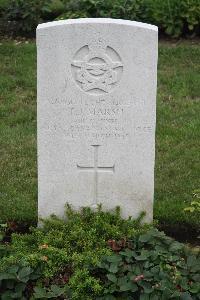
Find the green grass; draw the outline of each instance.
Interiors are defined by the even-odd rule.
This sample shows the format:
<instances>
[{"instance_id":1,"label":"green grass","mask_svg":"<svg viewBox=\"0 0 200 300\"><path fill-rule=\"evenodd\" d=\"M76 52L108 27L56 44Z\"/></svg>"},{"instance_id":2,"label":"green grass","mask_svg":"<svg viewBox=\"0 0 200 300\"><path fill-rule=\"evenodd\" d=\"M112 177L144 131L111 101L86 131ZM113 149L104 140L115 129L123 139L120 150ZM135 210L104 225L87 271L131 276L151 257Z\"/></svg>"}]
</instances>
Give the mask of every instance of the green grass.
<instances>
[{"instance_id":1,"label":"green grass","mask_svg":"<svg viewBox=\"0 0 200 300\"><path fill-rule=\"evenodd\" d=\"M184 223L197 228L200 226L200 215L187 213L183 212L184 207L188 206L188 202L192 201L192 191L199 188L200 162L200 45L193 45L185 44L174 47L164 44L160 45L159 57L158 80L157 115L156 153L155 192L155 206L154 215L160 222L169 224L175 226L179 223Z\"/></svg>"},{"instance_id":2,"label":"green grass","mask_svg":"<svg viewBox=\"0 0 200 300\"><path fill-rule=\"evenodd\" d=\"M168 43L161 43L159 51L158 86L157 109L156 154L155 189L155 197L154 216L160 223L175 226L181 223L198 229L200 216L196 214L186 213L182 211L192 199L192 191L200 187L199 182L200 166L200 44L181 43L176 46ZM37 220L37 179L36 156L36 48L33 42L28 44L22 43L17 45L11 41L2 41L0 47L0 146L0 221L14 220L32 223Z\"/></svg>"},{"instance_id":3,"label":"green grass","mask_svg":"<svg viewBox=\"0 0 200 300\"><path fill-rule=\"evenodd\" d=\"M17 45L13 42L2 42L0 49L0 108L0 146L0 218L2 222L9 220L14 220L27 222L31 222L36 219L37 213L37 181L36 158L36 48L34 43Z\"/></svg>"}]
</instances>

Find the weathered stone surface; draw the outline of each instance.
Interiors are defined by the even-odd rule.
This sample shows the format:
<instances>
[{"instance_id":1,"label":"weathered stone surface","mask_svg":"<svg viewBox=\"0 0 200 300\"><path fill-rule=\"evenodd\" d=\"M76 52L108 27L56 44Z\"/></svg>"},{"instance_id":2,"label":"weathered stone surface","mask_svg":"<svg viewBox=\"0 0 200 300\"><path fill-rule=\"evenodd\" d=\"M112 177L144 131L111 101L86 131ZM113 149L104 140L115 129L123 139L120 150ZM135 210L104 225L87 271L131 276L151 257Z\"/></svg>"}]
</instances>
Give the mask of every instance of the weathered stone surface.
<instances>
[{"instance_id":1,"label":"weathered stone surface","mask_svg":"<svg viewBox=\"0 0 200 300\"><path fill-rule=\"evenodd\" d=\"M146 221L152 221L154 182L155 125L156 105L157 42L157 27L151 25L123 20L101 19L80 19L54 22L39 25L37 29L38 75L38 172L39 194L38 208L40 217L45 217L52 213L63 216L65 202L71 203L75 209L84 206L96 207L99 202L103 204L104 209L111 209L118 205L122 208L123 217L136 216L143 210L147 211Z\"/></svg>"}]
</instances>

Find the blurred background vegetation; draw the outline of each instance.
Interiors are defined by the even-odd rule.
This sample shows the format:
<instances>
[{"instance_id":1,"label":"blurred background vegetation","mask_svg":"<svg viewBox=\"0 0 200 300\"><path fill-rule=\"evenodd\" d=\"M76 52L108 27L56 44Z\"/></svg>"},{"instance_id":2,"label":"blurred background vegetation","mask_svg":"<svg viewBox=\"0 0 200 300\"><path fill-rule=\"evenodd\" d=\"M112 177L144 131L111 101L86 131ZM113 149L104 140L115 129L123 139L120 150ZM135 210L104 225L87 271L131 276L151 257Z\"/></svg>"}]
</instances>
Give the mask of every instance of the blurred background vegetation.
<instances>
[{"instance_id":1,"label":"blurred background vegetation","mask_svg":"<svg viewBox=\"0 0 200 300\"><path fill-rule=\"evenodd\" d=\"M200 0L0 0L0 22L1 34L5 35L13 35L34 36L36 27L40 23L49 21L73 18L88 17L102 18L107 17L134 20L153 24L158 26L160 34L164 34L171 37L193 37L200 34Z\"/></svg>"}]
</instances>

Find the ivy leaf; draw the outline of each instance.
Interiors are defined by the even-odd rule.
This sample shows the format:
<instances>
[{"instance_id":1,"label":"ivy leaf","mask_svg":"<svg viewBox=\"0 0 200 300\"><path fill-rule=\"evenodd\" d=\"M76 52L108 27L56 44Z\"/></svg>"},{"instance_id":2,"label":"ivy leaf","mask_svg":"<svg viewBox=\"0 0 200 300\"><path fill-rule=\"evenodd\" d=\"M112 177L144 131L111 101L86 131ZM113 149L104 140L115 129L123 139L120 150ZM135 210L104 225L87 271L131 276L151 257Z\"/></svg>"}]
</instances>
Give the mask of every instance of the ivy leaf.
<instances>
[{"instance_id":1,"label":"ivy leaf","mask_svg":"<svg viewBox=\"0 0 200 300\"><path fill-rule=\"evenodd\" d=\"M136 255L135 260L141 261L144 261L148 259L148 256L144 255L139 255L141 256L137 256Z\"/></svg>"},{"instance_id":2,"label":"ivy leaf","mask_svg":"<svg viewBox=\"0 0 200 300\"><path fill-rule=\"evenodd\" d=\"M170 289L165 287L163 291L162 289L162 300L166 300L170 299L171 291Z\"/></svg>"},{"instance_id":3,"label":"ivy leaf","mask_svg":"<svg viewBox=\"0 0 200 300\"><path fill-rule=\"evenodd\" d=\"M132 282L131 288L131 292L134 292L138 290L138 288L137 284L133 283Z\"/></svg>"},{"instance_id":4,"label":"ivy leaf","mask_svg":"<svg viewBox=\"0 0 200 300\"><path fill-rule=\"evenodd\" d=\"M120 286L120 291L125 291L123 292L127 291L131 291L134 290L134 288L136 292L137 289L135 289L136 287L135 288L136 285L130 281L127 282Z\"/></svg>"},{"instance_id":5,"label":"ivy leaf","mask_svg":"<svg viewBox=\"0 0 200 300\"><path fill-rule=\"evenodd\" d=\"M29 267L24 267L18 272L18 276L17 276L19 280L26 283L29 279L29 275L32 273L32 269Z\"/></svg>"},{"instance_id":6,"label":"ivy leaf","mask_svg":"<svg viewBox=\"0 0 200 300\"><path fill-rule=\"evenodd\" d=\"M112 263L109 268L109 272L113 273L117 273L118 269L118 264L114 263Z\"/></svg>"},{"instance_id":7,"label":"ivy leaf","mask_svg":"<svg viewBox=\"0 0 200 300\"><path fill-rule=\"evenodd\" d=\"M133 251L129 249L125 249L125 251L123 251L119 252L120 255L125 256L129 258L136 256L135 255L135 251Z\"/></svg>"},{"instance_id":8,"label":"ivy leaf","mask_svg":"<svg viewBox=\"0 0 200 300\"><path fill-rule=\"evenodd\" d=\"M47 298L51 299L56 297L57 296L54 292L50 291L49 290L46 294L45 298Z\"/></svg>"},{"instance_id":9,"label":"ivy leaf","mask_svg":"<svg viewBox=\"0 0 200 300\"><path fill-rule=\"evenodd\" d=\"M1 272L3 273L0 273L0 281L3 280L16 279L16 275L14 274L10 274L5 272Z\"/></svg>"},{"instance_id":10,"label":"ivy leaf","mask_svg":"<svg viewBox=\"0 0 200 300\"><path fill-rule=\"evenodd\" d=\"M117 281L117 277L115 275L111 274L107 274L107 276L108 280L109 280L114 283L118 282Z\"/></svg>"},{"instance_id":11,"label":"ivy leaf","mask_svg":"<svg viewBox=\"0 0 200 300\"><path fill-rule=\"evenodd\" d=\"M47 295L47 294L45 289L41 287L34 287L34 292L35 290L34 297L37 299L45 298Z\"/></svg>"},{"instance_id":12,"label":"ivy leaf","mask_svg":"<svg viewBox=\"0 0 200 300\"><path fill-rule=\"evenodd\" d=\"M123 276L123 277L118 278L118 285L119 287L125 284L126 284L126 283L128 280L127 276Z\"/></svg>"},{"instance_id":13,"label":"ivy leaf","mask_svg":"<svg viewBox=\"0 0 200 300\"><path fill-rule=\"evenodd\" d=\"M192 300L193 299L190 294L191 293L186 292L182 294L180 298L182 300Z\"/></svg>"},{"instance_id":14,"label":"ivy leaf","mask_svg":"<svg viewBox=\"0 0 200 300\"><path fill-rule=\"evenodd\" d=\"M139 237L139 241L143 243L149 242L150 241L152 237L151 234L147 233L148 234L144 234Z\"/></svg>"},{"instance_id":15,"label":"ivy leaf","mask_svg":"<svg viewBox=\"0 0 200 300\"><path fill-rule=\"evenodd\" d=\"M184 246L180 243L178 242L174 242L170 245L169 250L171 252L176 252L182 249L183 247Z\"/></svg>"},{"instance_id":16,"label":"ivy leaf","mask_svg":"<svg viewBox=\"0 0 200 300\"><path fill-rule=\"evenodd\" d=\"M107 259L108 262L114 263L118 263L122 261L122 258L118 255L111 255L113 256L108 256Z\"/></svg>"},{"instance_id":17,"label":"ivy leaf","mask_svg":"<svg viewBox=\"0 0 200 300\"><path fill-rule=\"evenodd\" d=\"M24 283L18 283L15 289L16 292L21 294L24 290L26 286L26 284Z\"/></svg>"},{"instance_id":18,"label":"ivy leaf","mask_svg":"<svg viewBox=\"0 0 200 300\"><path fill-rule=\"evenodd\" d=\"M150 283L144 281L140 281L139 283L138 281L138 285L142 287L143 288L145 293L148 294L152 292L153 290L153 289Z\"/></svg>"},{"instance_id":19,"label":"ivy leaf","mask_svg":"<svg viewBox=\"0 0 200 300\"><path fill-rule=\"evenodd\" d=\"M19 266L14 265L10 267L9 266L8 273L15 274L18 272L19 268Z\"/></svg>"},{"instance_id":20,"label":"ivy leaf","mask_svg":"<svg viewBox=\"0 0 200 300\"><path fill-rule=\"evenodd\" d=\"M141 268L139 264L138 264L136 265L135 265L133 269L133 273L136 275L140 275L142 272L142 266Z\"/></svg>"},{"instance_id":21,"label":"ivy leaf","mask_svg":"<svg viewBox=\"0 0 200 300\"><path fill-rule=\"evenodd\" d=\"M200 282L200 274L195 274L191 276L192 280L199 282Z\"/></svg>"},{"instance_id":22,"label":"ivy leaf","mask_svg":"<svg viewBox=\"0 0 200 300\"><path fill-rule=\"evenodd\" d=\"M179 291L175 291L175 293L174 291L171 297L172 298L180 297L181 293Z\"/></svg>"},{"instance_id":23,"label":"ivy leaf","mask_svg":"<svg viewBox=\"0 0 200 300\"><path fill-rule=\"evenodd\" d=\"M196 294L194 293L199 293L200 295L200 283L196 282L198 283L193 283L190 288L189 290L190 292Z\"/></svg>"},{"instance_id":24,"label":"ivy leaf","mask_svg":"<svg viewBox=\"0 0 200 300\"><path fill-rule=\"evenodd\" d=\"M108 291L111 295L112 294L115 292L116 292L117 288L115 284L113 282L109 287Z\"/></svg>"},{"instance_id":25,"label":"ivy leaf","mask_svg":"<svg viewBox=\"0 0 200 300\"><path fill-rule=\"evenodd\" d=\"M8 300L12 299L13 292L11 291L7 291L1 295L1 300Z\"/></svg>"},{"instance_id":26,"label":"ivy leaf","mask_svg":"<svg viewBox=\"0 0 200 300\"><path fill-rule=\"evenodd\" d=\"M51 290L56 296L60 296L64 293L64 289L60 287L57 285L51 285Z\"/></svg>"},{"instance_id":27,"label":"ivy leaf","mask_svg":"<svg viewBox=\"0 0 200 300\"><path fill-rule=\"evenodd\" d=\"M192 255L188 257L187 260L187 265L190 267L194 266L195 264L196 266L196 259L194 255Z\"/></svg>"}]
</instances>

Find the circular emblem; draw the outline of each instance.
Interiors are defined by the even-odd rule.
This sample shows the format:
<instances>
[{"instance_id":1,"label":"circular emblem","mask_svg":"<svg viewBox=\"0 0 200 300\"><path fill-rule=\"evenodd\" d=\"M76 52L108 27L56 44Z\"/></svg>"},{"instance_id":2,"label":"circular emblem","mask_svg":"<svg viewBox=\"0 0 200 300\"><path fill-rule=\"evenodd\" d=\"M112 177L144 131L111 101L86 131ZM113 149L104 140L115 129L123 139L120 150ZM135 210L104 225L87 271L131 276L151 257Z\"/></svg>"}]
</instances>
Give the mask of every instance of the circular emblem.
<instances>
[{"instance_id":1,"label":"circular emblem","mask_svg":"<svg viewBox=\"0 0 200 300\"><path fill-rule=\"evenodd\" d=\"M109 93L116 86L120 79L123 71L123 65L120 57L118 53L112 48L107 46L103 41L99 40L95 41L89 45L86 45L80 48L76 53L71 64L73 76L76 82L82 90L91 94L102 94Z\"/></svg>"}]
</instances>

